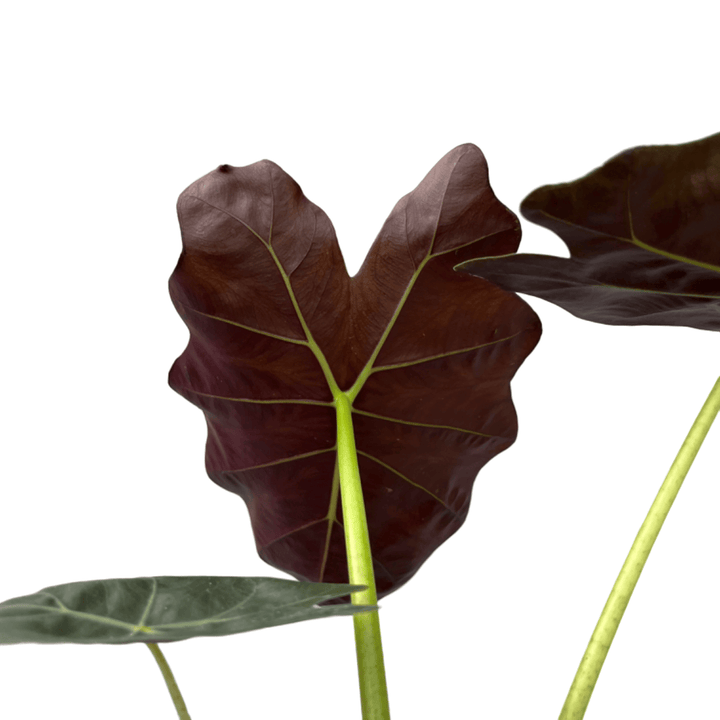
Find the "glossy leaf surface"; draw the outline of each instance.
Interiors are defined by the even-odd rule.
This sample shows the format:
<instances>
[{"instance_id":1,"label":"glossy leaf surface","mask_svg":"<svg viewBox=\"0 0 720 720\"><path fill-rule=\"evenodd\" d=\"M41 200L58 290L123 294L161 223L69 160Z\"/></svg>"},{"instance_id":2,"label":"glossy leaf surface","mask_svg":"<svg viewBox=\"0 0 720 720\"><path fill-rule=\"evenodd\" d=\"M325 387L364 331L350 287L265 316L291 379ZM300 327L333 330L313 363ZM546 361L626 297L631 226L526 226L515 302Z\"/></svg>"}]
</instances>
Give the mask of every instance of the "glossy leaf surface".
<instances>
[{"instance_id":1,"label":"glossy leaf surface","mask_svg":"<svg viewBox=\"0 0 720 720\"><path fill-rule=\"evenodd\" d=\"M518 428L508 382L540 338L540 321L526 303L487 282L452 271L457 262L473 257L514 252L521 236L517 218L496 199L489 185L485 158L477 147L465 144L447 154L415 190L399 202L383 226L358 275L348 276L330 220L283 170L268 160L244 167L221 166L183 191L178 203L184 250L170 281L171 297L191 333L189 345L170 371L170 386L204 411L208 427L206 465L209 476L221 486L241 496L247 503L260 557L272 565L304 580L341 582L348 580L336 460L335 396L343 391L350 398L378 592L380 598L408 581L430 554L459 528L467 515L473 481L481 466L513 442Z\"/></svg>"},{"instance_id":2,"label":"glossy leaf surface","mask_svg":"<svg viewBox=\"0 0 720 720\"><path fill-rule=\"evenodd\" d=\"M613 325L674 325L720 331L720 133L702 140L679 145L637 147L618 154L600 168L573 182L542 187L531 193L521 204L521 213L530 220L556 232L570 248L571 259L527 254L464 263L460 269L486 279L508 290L533 295L556 304L580 318Z\"/></svg>"},{"instance_id":3,"label":"glossy leaf surface","mask_svg":"<svg viewBox=\"0 0 720 720\"><path fill-rule=\"evenodd\" d=\"M347 615L374 607L341 605L329 607L313 607L317 603L349 594L358 586L306 583L272 578L232 577L146 577L142 578L101 580L71 583L46 588L36 593L0 603L0 644L37 643L123 644L137 642L167 642L205 636L221 636L330 616Z\"/></svg>"}]
</instances>

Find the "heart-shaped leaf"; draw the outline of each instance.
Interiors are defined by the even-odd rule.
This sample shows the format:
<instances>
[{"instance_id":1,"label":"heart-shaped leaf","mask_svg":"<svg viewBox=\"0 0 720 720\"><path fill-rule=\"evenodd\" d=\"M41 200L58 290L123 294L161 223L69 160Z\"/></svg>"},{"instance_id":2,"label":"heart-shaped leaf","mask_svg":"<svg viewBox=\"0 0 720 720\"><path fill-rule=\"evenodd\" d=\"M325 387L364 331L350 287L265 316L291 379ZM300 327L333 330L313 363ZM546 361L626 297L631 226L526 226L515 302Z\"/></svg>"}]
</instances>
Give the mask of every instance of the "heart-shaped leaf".
<instances>
[{"instance_id":1,"label":"heart-shaped leaf","mask_svg":"<svg viewBox=\"0 0 720 720\"><path fill-rule=\"evenodd\" d=\"M637 147L621 153L588 175L573 182L542 187L531 193L522 203L521 211L526 218L559 234L571 251L571 259L529 254L466 262L458 268L488 280L508 290L530 294L554 303L580 318L613 325L675 325L720 331L720 133L701 140L679 145Z\"/></svg>"},{"instance_id":2,"label":"heart-shaped leaf","mask_svg":"<svg viewBox=\"0 0 720 720\"><path fill-rule=\"evenodd\" d=\"M143 578L98 580L65 584L46 588L36 593L0 603L0 644L37 643L123 644L137 642L167 642L205 636L223 636L307 620L377 609L376 606L346 605L315 607L317 603L340 597L362 588L359 586L298 582L289 580L259 577L145 577Z\"/></svg>"},{"instance_id":3,"label":"heart-shaped leaf","mask_svg":"<svg viewBox=\"0 0 720 720\"><path fill-rule=\"evenodd\" d=\"M358 275L349 279L330 220L277 165L266 160L240 169L224 165L189 186L177 202L184 249L170 281L171 298L191 333L189 345L170 371L170 386L204 411L208 426L206 465L209 476L219 485L241 496L247 503L259 553L264 560L302 580L341 582L348 579L336 460L335 397L344 392L350 400L379 598L404 584L437 547L460 527L468 512L472 482L482 465L513 442L518 428L508 382L536 344L541 332L539 319L524 301L484 281L453 272L453 266L467 258L513 252L519 244L519 220L496 199L488 183L486 161L477 147L465 144L448 153L413 192L401 199L385 223Z\"/></svg>"}]
</instances>

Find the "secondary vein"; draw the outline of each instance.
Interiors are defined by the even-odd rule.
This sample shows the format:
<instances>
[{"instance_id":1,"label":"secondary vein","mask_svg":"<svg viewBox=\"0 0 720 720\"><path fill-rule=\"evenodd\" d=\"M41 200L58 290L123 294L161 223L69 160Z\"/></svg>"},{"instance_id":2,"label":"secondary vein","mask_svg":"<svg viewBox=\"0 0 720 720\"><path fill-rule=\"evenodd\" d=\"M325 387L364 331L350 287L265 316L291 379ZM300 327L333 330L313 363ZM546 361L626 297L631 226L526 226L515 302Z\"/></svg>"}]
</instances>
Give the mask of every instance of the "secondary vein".
<instances>
[{"instance_id":1,"label":"secondary vein","mask_svg":"<svg viewBox=\"0 0 720 720\"><path fill-rule=\"evenodd\" d=\"M234 402L242 402L256 404L297 404L314 405L328 407L333 407L333 401L321 401L302 399L264 399L242 398L222 396L206 393L189 388L184 387L183 390L195 394L216 399L226 400Z\"/></svg>"},{"instance_id":2,"label":"secondary vein","mask_svg":"<svg viewBox=\"0 0 720 720\"><path fill-rule=\"evenodd\" d=\"M312 451L281 459L245 468L221 471L220 475L232 474L236 474L248 472L263 468L270 467L329 452L334 452L336 448L334 446L330 448Z\"/></svg>"},{"instance_id":3,"label":"secondary vein","mask_svg":"<svg viewBox=\"0 0 720 720\"><path fill-rule=\"evenodd\" d=\"M545 211L539 210L541 214L553 220L582 230L630 244L657 255L715 272L720 273L720 266L715 265L665 251L647 244L637 238L634 234L631 226L631 238L619 236L606 232L587 227L555 216ZM628 206L628 213L630 214L629 204Z\"/></svg>"},{"instance_id":4,"label":"secondary vein","mask_svg":"<svg viewBox=\"0 0 720 720\"><path fill-rule=\"evenodd\" d=\"M404 420L397 418L382 415L352 408L353 413L371 417L377 419L406 425L422 427L433 429L445 429L462 433L471 434L487 438L493 438L497 436L470 430L453 426L425 423Z\"/></svg>"},{"instance_id":5,"label":"secondary vein","mask_svg":"<svg viewBox=\"0 0 720 720\"><path fill-rule=\"evenodd\" d=\"M235 326L250 332L258 334L289 343L308 346L308 340L289 338L289 337L261 330L257 328L211 314L203 312L188 306L183 303L177 302L181 305L192 312L221 322Z\"/></svg>"},{"instance_id":6,"label":"secondary vein","mask_svg":"<svg viewBox=\"0 0 720 720\"><path fill-rule=\"evenodd\" d=\"M357 450L357 454L365 457L375 462L393 473L415 487L423 491L429 495L439 503L452 514L457 517L457 515L443 500L426 488L414 482L391 466L375 457L361 450Z\"/></svg>"},{"instance_id":7,"label":"secondary vein","mask_svg":"<svg viewBox=\"0 0 720 720\"><path fill-rule=\"evenodd\" d=\"M521 331L512 335L492 341L469 347L438 354L419 359L391 365L380 366L373 368L372 373L377 372L407 367L448 357L459 354L476 350L515 338L523 332Z\"/></svg>"}]
</instances>

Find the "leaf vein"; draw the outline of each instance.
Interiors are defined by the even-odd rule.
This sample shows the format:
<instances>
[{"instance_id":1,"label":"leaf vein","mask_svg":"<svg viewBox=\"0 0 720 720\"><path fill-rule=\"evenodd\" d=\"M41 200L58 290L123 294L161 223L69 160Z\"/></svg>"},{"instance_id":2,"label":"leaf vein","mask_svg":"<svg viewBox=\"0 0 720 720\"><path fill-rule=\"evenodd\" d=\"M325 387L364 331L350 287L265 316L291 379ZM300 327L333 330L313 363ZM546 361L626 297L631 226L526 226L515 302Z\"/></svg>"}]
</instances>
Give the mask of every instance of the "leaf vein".
<instances>
[{"instance_id":1,"label":"leaf vein","mask_svg":"<svg viewBox=\"0 0 720 720\"><path fill-rule=\"evenodd\" d=\"M239 609L254 597L257 593L257 585L254 585L248 595L233 606L221 612L203 619L203 622L207 621L210 622L220 620L233 619L235 618L223 618L222 616Z\"/></svg>"},{"instance_id":2,"label":"leaf vein","mask_svg":"<svg viewBox=\"0 0 720 720\"><path fill-rule=\"evenodd\" d=\"M619 236L584 226L552 215L546 211L540 210L541 214L551 219L570 226L578 228L584 231L634 245L642 249L652 253L669 259L703 268L704 269L720 273L720 266L718 266L671 253L652 246L647 244L635 237L631 228L632 237L630 238Z\"/></svg>"},{"instance_id":3,"label":"leaf vein","mask_svg":"<svg viewBox=\"0 0 720 720\"><path fill-rule=\"evenodd\" d=\"M286 458L284 458L266 463L239 469L227 470L221 472L220 475L235 474L253 471L259 469L275 466L297 460L306 458L333 451L337 448L334 446L330 448L311 451Z\"/></svg>"},{"instance_id":4,"label":"leaf vein","mask_svg":"<svg viewBox=\"0 0 720 720\"><path fill-rule=\"evenodd\" d=\"M336 455L336 459L333 476L330 501L327 515L326 517L328 524L319 574L318 581L322 582L324 575L329 552L333 526L337 519L337 511L338 499L340 488L339 465Z\"/></svg>"},{"instance_id":5,"label":"leaf vein","mask_svg":"<svg viewBox=\"0 0 720 720\"><path fill-rule=\"evenodd\" d=\"M307 340L291 338L281 335L261 330L248 325L243 324L224 318L197 310L182 303L178 303L187 309L195 313L211 319L235 326L248 331L275 339L290 343L308 346L309 344Z\"/></svg>"},{"instance_id":6,"label":"leaf vein","mask_svg":"<svg viewBox=\"0 0 720 720\"><path fill-rule=\"evenodd\" d=\"M148 601L140 618L137 623L135 629L130 634L131 637L139 632L141 628L145 626L145 622L155 599L158 587L157 579L153 577L152 579L152 586Z\"/></svg>"},{"instance_id":7,"label":"leaf vein","mask_svg":"<svg viewBox=\"0 0 720 720\"><path fill-rule=\"evenodd\" d=\"M457 513L450 508L443 500L426 488L414 482L394 468L375 457L365 452L358 449L357 454L365 457L375 462L404 480L415 487L425 492L439 503L454 516L457 517Z\"/></svg>"},{"instance_id":8,"label":"leaf vein","mask_svg":"<svg viewBox=\"0 0 720 720\"><path fill-rule=\"evenodd\" d=\"M247 223L232 213L211 203L205 199L194 195L189 195L188 197L195 199L235 220L242 225L248 230L266 246L270 243L263 238Z\"/></svg>"},{"instance_id":9,"label":"leaf vein","mask_svg":"<svg viewBox=\"0 0 720 720\"><path fill-rule=\"evenodd\" d=\"M279 536L260 548L264 550L287 537L295 533L299 532L312 526L326 521L329 518L324 517L319 519L314 520L299 527L293 529Z\"/></svg>"},{"instance_id":10,"label":"leaf vein","mask_svg":"<svg viewBox=\"0 0 720 720\"><path fill-rule=\"evenodd\" d=\"M376 372L389 370L407 367L448 357L455 355L473 351L496 344L510 340L520 335L524 331L520 331L512 335L488 342L466 348L451 351L415 360L389 365L379 366L373 369L372 373Z\"/></svg>"},{"instance_id":11,"label":"leaf vein","mask_svg":"<svg viewBox=\"0 0 720 720\"><path fill-rule=\"evenodd\" d=\"M243 402L257 404L295 404L314 405L326 407L333 407L333 401L321 401L302 399L267 399L237 398L224 396L220 396L195 390L187 387L181 388L185 391L205 397L236 402Z\"/></svg>"},{"instance_id":12,"label":"leaf vein","mask_svg":"<svg viewBox=\"0 0 720 720\"><path fill-rule=\"evenodd\" d=\"M430 428L433 429L446 429L462 433L466 433L488 438L493 438L498 436L470 430L453 426L415 422L377 414L352 408L352 412L377 419L406 425Z\"/></svg>"},{"instance_id":13,"label":"leaf vein","mask_svg":"<svg viewBox=\"0 0 720 720\"><path fill-rule=\"evenodd\" d=\"M630 287L612 285L601 283L594 284L589 287L600 287L625 291L660 295L672 297L677 297L692 298L714 300L720 300L720 295L708 295L696 293L678 293L659 290Z\"/></svg>"}]
</instances>

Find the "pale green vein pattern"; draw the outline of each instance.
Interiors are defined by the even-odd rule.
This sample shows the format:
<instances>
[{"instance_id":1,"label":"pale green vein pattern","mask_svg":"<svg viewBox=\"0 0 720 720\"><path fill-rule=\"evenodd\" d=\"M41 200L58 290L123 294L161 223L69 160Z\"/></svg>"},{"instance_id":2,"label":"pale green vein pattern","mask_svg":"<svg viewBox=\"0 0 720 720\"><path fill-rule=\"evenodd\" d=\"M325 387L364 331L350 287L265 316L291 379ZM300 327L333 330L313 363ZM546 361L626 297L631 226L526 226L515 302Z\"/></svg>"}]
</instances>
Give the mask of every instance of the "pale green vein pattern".
<instances>
[{"instance_id":1,"label":"pale green vein pattern","mask_svg":"<svg viewBox=\"0 0 720 720\"><path fill-rule=\"evenodd\" d=\"M422 358L389 365L377 366L372 369L371 374L383 371L409 367L424 363L431 362L435 360L447 358L456 355L476 350L513 339L521 334L521 331L510 336L468 347L450 351Z\"/></svg>"},{"instance_id":2,"label":"pale green vein pattern","mask_svg":"<svg viewBox=\"0 0 720 720\"><path fill-rule=\"evenodd\" d=\"M482 437L491 438L495 436L452 426L415 422L403 420L389 416L385 416L361 410L354 409L352 414L361 415L384 421L405 425L429 428L432 429L444 429L462 433L476 435Z\"/></svg>"},{"instance_id":3,"label":"pale green vein pattern","mask_svg":"<svg viewBox=\"0 0 720 720\"><path fill-rule=\"evenodd\" d=\"M340 390L324 355L311 333L294 293L290 279L272 246L272 224L267 240L241 219L201 199L196 198L237 220L261 242L271 256L282 279L305 336L305 340L288 338L234 322L230 320L205 313L199 313L203 316L240 327L246 330L279 340L307 346L316 358L321 368L335 400L342 394L348 398L351 412L379 419L391 421L413 426L449 430L485 437L494 437L490 435L452 426L427 424L401 420L354 409L351 405L372 373L407 367L476 350L491 345L511 340L521 333L472 346L392 365L376 366L375 362L423 269L431 259L468 246L491 237L497 233L482 236L460 246L433 253L435 239L433 235L428 253L416 268L407 285L392 316L371 355L352 387L346 391ZM195 394L236 402L264 404L296 404L332 405L326 402L304 399L276 399L256 400L248 398L221 397L188 389ZM328 524L320 577L324 571L328 555L332 526L336 522L337 488L334 480L330 504L326 517ZM328 450L322 449L248 468L240 468L223 472L230 473L239 473L305 458ZM394 474L410 484L424 490L440 504L449 510L444 502L434 494L393 469ZM381 461L371 458L382 465Z\"/></svg>"},{"instance_id":4,"label":"pale green vein pattern","mask_svg":"<svg viewBox=\"0 0 720 720\"><path fill-rule=\"evenodd\" d=\"M183 304L186 309L199 315L228 324L238 327L242 329L285 342L307 346L308 342L305 340L296 339L281 335L265 331L246 325L215 315L202 312Z\"/></svg>"},{"instance_id":5,"label":"pale green vein pattern","mask_svg":"<svg viewBox=\"0 0 720 720\"><path fill-rule=\"evenodd\" d=\"M224 471L220 474L235 474L248 472L269 467L271 467L306 458L330 452L334 452L336 450L335 446L330 448L321 449L300 454L257 465L235 470L230 470Z\"/></svg>"},{"instance_id":6,"label":"pale green vein pattern","mask_svg":"<svg viewBox=\"0 0 720 720\"><path fill-rule=\"evenodd\" d=\"M317 603L361 590L363 586L301 582L271 578L199 577L158 577L100 580L66 584L47 588L36 593L0 603L0 644L35 643L125 644L175 641L202 636L221 636L313 619L370 610L373 606L336 605L316 608Z\"/></svg>"},{"instance_id":7,"label":"pale green vein pattern","mask_svg":"<svg viewBox=\"0 0 720 720\"><path fill-rule=\"evenodd\" d=\"M456 514L443 500L426 488L414 482L410 479L391 466L375 457L363 451L357 450L358 455L365 457L381 466L407 482L408 483L421 490L427 494L448 510L451 514L456 515Z\"/></svg>"},{"instance_id":8,"label":"pale green vein pattern","mask_svg":"<svg viewBox=\"0 0 720 720\"><path fill-rule=\"evenodd\" d=\"M237 398L215 395L194 390L185 387L184 390L202 396L211 398L236 402L242 402L254 404L305 404L332 407L334 403L314 400L300 399L264 399L242 398Z\"/></svg>"},{"instance_id":9,"label":"pale green vein pattern","mask_svg":"<svg viewBox=\"0 0 720 720\"><path fill-rule=\"evenodd\" d=\"M720 267L715 265L665 251L647 244L636 237L632 225L632 218L630 212L629 203L628 205L628 213L631 232L631 237L629 238L614 235L588 227L554 216L546 211L540 210L541 214L549 218L570 226L575 227L588 232L596 232L601 235L634 245L649 252L677 261L696 266L712 271L720 273Z\"/></svg>"},{"instance_id":10,"label":"pale green vein pattern","mask_svg":"<svg viewBox=\"0 0 720 720\"><path fill-rule=\"evenodd\" d=\"M634 245L651 252L661 255L670 259L697 266L717 272L720 272L720 267L716 266L686 257L667 252L649 245L640 240L635 234L634 229L630 204L630 190L629 186L627 190L626 201L628 212L628 218L631 236L631 241Z\"/></svg>"}]
</instances>

